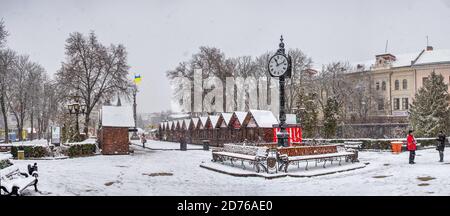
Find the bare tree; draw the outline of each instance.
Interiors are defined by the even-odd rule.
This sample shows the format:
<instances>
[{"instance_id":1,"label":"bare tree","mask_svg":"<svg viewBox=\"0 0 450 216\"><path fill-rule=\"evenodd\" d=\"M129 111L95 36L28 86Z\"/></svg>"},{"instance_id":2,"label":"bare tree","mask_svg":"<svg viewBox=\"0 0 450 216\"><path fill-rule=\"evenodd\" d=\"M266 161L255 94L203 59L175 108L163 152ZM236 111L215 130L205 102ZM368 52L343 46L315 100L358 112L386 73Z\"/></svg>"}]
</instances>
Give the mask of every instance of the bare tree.
<instances>
[{"instance_id":1,"label":"bare tree","mask_svg":"<svg viewBox=\"0 0 450 216\"><path fill-rule=\"evenodd\" d=\"M28 88L27 87L28 94L27 92L28 98L27 102L29 105L29 118L30 122L31 134L30 139L33 140L34 138L34 128L35 124L34 123L35 117L39 112L38 107L39 109L39 103L42 102L43 85L45 71L43 67L33 62L33 66L30 70L27 75L27 79L26 83Z\"/></svg>"},{"instance_id":2,"label":"bare tree","mask_svg":"<svg viewBox=\"0 0 450 216\"><path fill-rule=\"evenodd\" d=\"M306 93L301 91L304 89L304 80L305 74L302 72L304 71L312 66L312 59L306 56L301 50L297 49L288 49L288 54L292 59L292 77L286 80L287 97L286 98L287 100L286 105L286 109L288 113L292 113L292 108L296 107L296 101L299 97L300 94Z\"/></svg>"},{"instance_id":3,"label":"bare tree","mask_svg":"<svg viewBox=\"0 0 450 216\"><path fill-rule=\"evenodd\" d=\"M29 85L28 79L31 72L36 69L37 65L29 60L29 57L25 55L20 55L15 63L14 68L14 76L11 76L10 83L10 96L8 102L10 110L13 114L16 120L17 130L18 130L19 140L23 140L23 133L24 121L29 110L28 103L29 98L30 100L30 92L28 91Z\"/></svg>"},{"instance_id":4,"label":"bare tree","mask_svg":"<svg viewBox=\"0 0 450 216\"><path fill-rule=\"evenodd\" d=\"M116 92L127 92L132 84L127 78L129 66L127 64L127 53L125 48L122 44L116 45L111 45L107 48L99 42L96 35L92 32L86 37L80 33L76 32L70 35L66 42L66 59L63 63L61 69L57 72L56 77L61 94L63 94L68 101L73 94L79 94L82 103L86 104L86 111L84 123L84 132L87 136L90 119L90 115L94 108L101 99L111 98Z\"/></svg>"},{"instance_id":5,"label":"bare tree","mask_svg":"<svg viewBox=\"0 0 450 216\"><path fill-rule=\"evenodd\" d=\"M3 19L1 19L0 22L0 47L1 49L6 41L6 39L8 35L8 33L5 27Z\"/></svg>"},{"instance_id":6,"label":"bare tree","mask_svg":"<svg viewBox=\"0 0 450 216\"><path fill-rule=\"evenodd\" d=\"M10 91L11 85L10 80L14 74L13 70L16 59L16 53L12 50L8 49L6 50L0 50L0 107L2 114L4 124L5 134L5 142L8 143L9 141L8 130L9 132L8 118L9 108L8 103L10 95Z\"/></svg>"}]
</instances>

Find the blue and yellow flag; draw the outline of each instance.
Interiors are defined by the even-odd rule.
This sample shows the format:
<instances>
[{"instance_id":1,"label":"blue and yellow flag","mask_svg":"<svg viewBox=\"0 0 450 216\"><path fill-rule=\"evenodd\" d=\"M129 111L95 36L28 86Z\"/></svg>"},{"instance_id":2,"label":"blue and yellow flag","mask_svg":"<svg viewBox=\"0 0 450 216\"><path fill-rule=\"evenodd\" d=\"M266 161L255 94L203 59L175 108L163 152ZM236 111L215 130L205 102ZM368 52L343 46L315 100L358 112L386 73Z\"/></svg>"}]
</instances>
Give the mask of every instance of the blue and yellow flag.
<instances>
[{"instance_id":1,"label":"blue and yellow flag","mask_svg":"<svg viewBox=\"0 0 450 216\"><path fill-rule=\"evenodd\" d=\"M140 75L134 75L134 80L135 84L139 84L140 83L142 79Z\"/></svg>"}]
</instances>

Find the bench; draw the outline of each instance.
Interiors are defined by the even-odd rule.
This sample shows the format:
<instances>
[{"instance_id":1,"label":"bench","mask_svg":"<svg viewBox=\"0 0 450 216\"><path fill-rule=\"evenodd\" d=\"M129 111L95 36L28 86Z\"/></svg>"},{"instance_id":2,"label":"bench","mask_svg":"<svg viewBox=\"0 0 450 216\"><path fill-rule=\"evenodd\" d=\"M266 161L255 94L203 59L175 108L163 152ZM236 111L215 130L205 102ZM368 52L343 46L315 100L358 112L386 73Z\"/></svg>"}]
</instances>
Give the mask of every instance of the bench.
<instances>
[{"instance_id":1,"label":"bench","mask_svg":"<svg viewBox=\"0 0 450 216\"><path fill-rule=\"evenodd\" d=\"M259 173L262 169L267 172L267 168L265 164L267 155L267 148L263 147L249 146L230 144L224 144L224 147L216 150L212 152L212 162L221 162L230 161L233 167L235 161L241 161L241 166L246 169L244 162L245 161L249 162L256 170Z\"/></svg>"},{"instance_id":2,"label":"bench","mask_svg":"<svg viewBox=\"0 0 450 216\"><path fill-rule=\"evenodd\" d=\"M344 158L346 162L351 161L352 163L357 161L357 152L353 150L347 151L344 146L340 145L325 145L323 146L309 146L295 147L279 148L278 150L280 166L279 167L279 171L284 170L284 172L287 172L289 165L296 163L300 168L300 162L306 162L305 170L308 170L308 166L310 161L315 161L315 166L319 162L323 162L323 167L326 168L326 163L328 160L331 164L335 160L339 161L340 166L343 158Z\"/></svg>"},{"instance_id":3,"label":"bench","mask_svg":"<svg viewBox=\"0 0 450 216\"><path fill-rule=\"evenodd\" d=\"M30 186L34 186L35 191L38 191L37 187L38 179L37 166L35 162L34 166L28 165L28 174L21 172L19 168L15 164L0 170L0 195L13 195L20 196L24 190Z\"/></svg>"}]
</instances>

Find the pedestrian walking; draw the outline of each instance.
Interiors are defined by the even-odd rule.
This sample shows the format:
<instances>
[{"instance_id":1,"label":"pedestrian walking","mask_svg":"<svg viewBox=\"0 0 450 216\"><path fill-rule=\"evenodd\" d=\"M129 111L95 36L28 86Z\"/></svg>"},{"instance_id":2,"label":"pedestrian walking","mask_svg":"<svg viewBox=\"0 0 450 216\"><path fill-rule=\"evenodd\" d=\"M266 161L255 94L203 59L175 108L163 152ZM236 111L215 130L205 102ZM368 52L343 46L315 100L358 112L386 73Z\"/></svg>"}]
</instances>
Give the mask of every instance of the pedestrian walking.
<instances>
[{"instance_id":1,"label":"pedestrian walking","mask_svg":"<svg viewBox=\"0 0 450 216\"><path fill-rule=\"evenodd\" d=\"M409 130L407 138L407 150L410 152L409 157L409 164L415 164L414 160L415 158L415 152L417 147L416 146L416 141L413 135L413 130Z\"/></svg>"},{"instance_id":2,"label":"pedestrian walking","mask_svg":"<svg viewBox=\"0 0 450 216\"><path fill-rule=\"evenodd\" d=\"M145 134L143 133L141 136L141 140L143 147L144 149L145 147L145 145L147 141Z\"/></svg>"},{"instance_id":3,"label":"pedestrian walking","mask_svg":"<svg viewBox=\"0 0 450 216\"><path fill-rule=\"evenodd\" d=\"M442 132L444 131L440 131L438 135L437 141L438 141L436 149L439 153L440 160L439 161L439 162L443 162L444 152L446 141L446 137L444 133Z\"/></svg>"}]
</instances>

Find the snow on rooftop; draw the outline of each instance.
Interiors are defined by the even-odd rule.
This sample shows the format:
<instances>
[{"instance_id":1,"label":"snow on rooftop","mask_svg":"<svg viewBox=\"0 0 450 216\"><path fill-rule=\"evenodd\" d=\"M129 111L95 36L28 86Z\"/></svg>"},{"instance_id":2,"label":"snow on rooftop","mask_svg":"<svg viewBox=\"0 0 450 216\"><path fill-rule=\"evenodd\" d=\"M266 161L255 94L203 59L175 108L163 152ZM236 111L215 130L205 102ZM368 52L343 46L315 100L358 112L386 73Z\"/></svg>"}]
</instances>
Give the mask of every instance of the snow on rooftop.
<instances>
[{"instance_id":1,"label":"snow on rooftop","mask_svg":"<svg viewBox=\"0 0 450 216\"><path fill-rule=\"evenodd\" d=\"M199 118L194 118L190 119L192 120L194 128L196 128L199 120Z\"/></svg>"},{"instance_id":2,"label":"snow on rooftop","mask_svg":"<svg viewBox=\"0 0 450 216\"><path fill-rule=\"evenodd\" d=\"M208 118L209 117L200 117L200 122L202 126L204 126Z\"/></svg>"},{"instance_id":3,"label":"snow on rooftop","mask_svg":"<svg viewBox=\"0 0 450 216\"><path fill-rule=\"evenodd\" d=\"M224 120L224 122L227 126L232 116L232 113L221 113L222 116Z\"/></svg>"},{"instance_id":4,"label":"snow on rooftop","mask_svg":"<svg viewBox=\"0 0 450 216\"><path fill-rule=\"evenodd\" d=\"M286 124L297 124L297 118L295 114L286 114Z\"/></svg>"},{"instance_id":5,"label":"snow on rooftop","mask_svg":"<svg viewBox=\"0 0 450 216\"><path fill-rule=\"evenodd\" d=\"M210 116L209 117L209 118L211 122L212 127L215 127L218 121L219 117L218 115L212 115Z\"/></svg>"},{"instance_id":6,"label":"snow on rooftop","mask_svg":"<svg viewBox=\"0 0 450 216\"><path fill-rule=\"evenodd\" d=\"M433 63L450 62L450 50L446 49L440 50L430 50L420 51L401 54L393 54L396 59L393 63L392 61L391 67L401 67L412 66L413 61L417 60L413 65L429 64ZM375 58L371 60L362 61L358 62L353 62L352 65L355 68L351 72L360 71L362 70L357 68L358 65L363 66L364 70L372 70L375 64L376 59Z\"/></svg>"},{"instance_id":7,"label":"snow on rooftop","mask_svg":"<svg viewBox=\"0 0 450 216\"><path fill-rule=\"evenodd\" d=\"M189 128L190 123L191 119L185 119L183 120L186 128Z\"/></svg>"},{"instance_id":8,"label":"snow on rooftop","mask_svg":"<svg viewBox=\"0 0 450 216\"><path fill-rule=\"evenodd\" d=\"M415 65L426 64L444 62L450 62L450 50L432 50L430 51L425 51L418 60L415 64Z\"/></svg>"},{"instance_id":9,"label":"snow on rooftop","mask_svg":"<svg viewBox=\"0 0 450 216\"><path fill-rule=\"evenodd\" d=\"M255 120L259 127L264 128L272 128L274 124L278 124L278 122L272 111L264 110L250 110L250 112Z\"/></svg>"},{"instance_id":10,"label":"snow on rooftop","mask_svg":"<svg viewBox=\"0 0 450 216\"><path fill-rule=\"evenodd\" d=\"M102 106L102 112L101 110L102 120L102 126L117 127L134 127L134 121L132 107L130 106Z\"/></svg>"},{"instance_id":11,"label":"snow on rooftop","mask_svg":"<svg viewBox=\"0 0 450 216\"><path fill-rule=\"evenodd\" d=\"M235 113L237 118L237 119L240 121L238 122L242 124L248 113L247 112L235 111L237 112L233 112Z\"/></svg>"}]
</instances>

